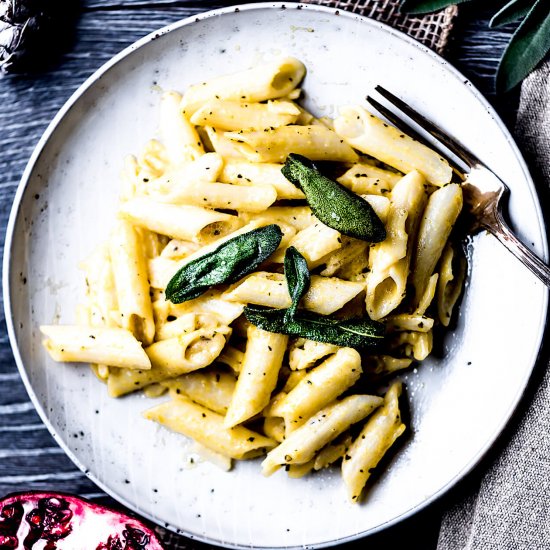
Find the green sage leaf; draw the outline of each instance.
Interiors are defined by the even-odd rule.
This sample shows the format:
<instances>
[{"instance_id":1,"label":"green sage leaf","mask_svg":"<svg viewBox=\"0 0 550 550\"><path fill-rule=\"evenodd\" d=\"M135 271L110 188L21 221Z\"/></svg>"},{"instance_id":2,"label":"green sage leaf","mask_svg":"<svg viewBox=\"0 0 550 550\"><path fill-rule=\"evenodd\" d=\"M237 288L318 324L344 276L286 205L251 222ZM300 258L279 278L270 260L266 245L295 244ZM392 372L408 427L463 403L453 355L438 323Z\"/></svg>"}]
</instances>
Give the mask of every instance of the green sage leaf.
<instances>
[{"instance_id":1,"label":"green sage leaf","mask_svg":"<svg viewBox=\"0 0 550 550\"><path fill-rule=\"evenodd\" d=\"M442 9L454 4L458 4L473 1L471 0L403 0L400 9L401 12L411 14L423 14L428 13Z\"/></svg>"},{"instance_id":2,"label":"green sage leaf","mask_svg":"<svg viewBox=\"0 0 550 550\"><path fill-rule=\"evenodd\" d=\"M279 226L274 223L237 236L220 245L217 249L194 260L185 265L175 274L167 285L165 293L166 299L176 304L196 298L213 286L225 283L232 283L255 270L257 266L269 257L278 247L282 238L282 232Z\"/></svg>"},{"instance_id":3,"label":"green sage leaf","mask_svg":"<svg viewBox=\"0 0 550 550\"><path fill-rule=\"evenodd\" d=\"M286 251L284 261L284 272L288 288L292 303L285 315L285 322L289 322L294 318L299 302L308 290L310 285L310 275L307 263L305 259L295 247L291 246Z\"/></svg>"},{"instance_id":4,"label":"green sage leaf","mask_svg":"<svg viewBox=\"0 0 550 550\"><path fill-rule=\"evenodd\" d=\"M370 242L382 242L386 237L385 227L369 203L342 185L324 176L318 171L310 160L300 155L289 154L282 169L283 175L303 191L314 215L323 223L345 235Z\"/></svg>"},{"instance_id":5,"label":"green sage leaf","mask_svg":"<svg viewBox=\"0 0 550 550\"><path fill-rule=\"evenodd\" d=\"M547 0L537 0L514 34L500 62L497 74L496 85L498 91L509 91L523 80L546 56L550 49L550 11Z\"/></svg>"},{"instance_id":6,"label":"green sage leaf","mask_svg":"<svg viewBox=\"0 0 550 550\"><path fill-rule=\"evenodd\" d=\"M489 26L493 28L508 24L518 20L526 16L535 3L535 0L511 0L494 15L490 21Z\"/></svg>"},{"instance_id":7,"label":"green sage leaf","mask_svg":"<svg viewBox=\"0 0 550 550\"><path fill-rule=\"evenodd\" d=\"M249 305L244 308L244 315L250 323L266 331L300 337L344 347L351 347L359 349L374 347L382 343L386 329L382 323L366 318L342 320L307 312L299 312L289 321L285 320L288 310L264 308Z\"/></svg>"}]
</instances>

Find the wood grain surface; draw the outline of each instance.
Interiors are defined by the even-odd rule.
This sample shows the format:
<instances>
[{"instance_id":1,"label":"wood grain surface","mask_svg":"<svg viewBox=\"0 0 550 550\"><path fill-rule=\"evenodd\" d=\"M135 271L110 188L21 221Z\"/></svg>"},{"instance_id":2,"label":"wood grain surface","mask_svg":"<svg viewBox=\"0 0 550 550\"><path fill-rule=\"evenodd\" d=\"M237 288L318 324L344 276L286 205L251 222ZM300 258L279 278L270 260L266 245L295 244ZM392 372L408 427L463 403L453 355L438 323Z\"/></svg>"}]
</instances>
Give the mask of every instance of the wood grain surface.
<instances>
[{"instance_id":1,"label":"wood grain surface","mask_svg":"<svg viewBox=\"0 0 550 550\"><path fill-rule=\"evenodd\" d=\"M40 136L57 111L82 82L108 59L139 38L165 25L205 10L234 4L238 2L187 1L160 0L148 2L140 0L86 0L77 27L74 45L49 72L27 76L8 75L0 79L0 228L3 238L14 194L24 168ZM2 308L0 323L0 496L12 491L34 489L67 491L114 504L82 473L69 460L51 437L35 411L17 372L8 340ZM456 23L446 57L465 74L491 101L508 126L513 129L518 93L497 98L493 93L493 78L498 60L513 30L510 26L499 30L489 30L487 26L489 12L480 14L463 7ZM435 548L442 506L448 504L439 502L423 512L382 534L371 537L368 542L380 545L407 543L407 548ZM166 535L167 548L205 547L197 543ZM367 541L349 544L358 547Z\"/></svg>"}]
</instances>

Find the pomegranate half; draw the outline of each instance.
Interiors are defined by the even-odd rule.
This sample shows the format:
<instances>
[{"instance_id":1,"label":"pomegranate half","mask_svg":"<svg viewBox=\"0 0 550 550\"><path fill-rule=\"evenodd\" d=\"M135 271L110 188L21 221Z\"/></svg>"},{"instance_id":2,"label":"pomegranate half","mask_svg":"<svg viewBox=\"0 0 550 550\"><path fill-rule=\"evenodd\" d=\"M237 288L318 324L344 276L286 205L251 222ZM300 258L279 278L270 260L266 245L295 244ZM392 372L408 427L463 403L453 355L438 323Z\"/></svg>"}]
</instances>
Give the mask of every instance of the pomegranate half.
<instances>
[{"instance_id":1,"label":"pomegranate half","mask_svg":"<svg viewBox=\"0 0 550 550\"><path fill-rule=\"evenodd\" d=\"M137 519L78 497L61 493L28 492L11 494L0 500L0 549L47 550L163 550L162 545L153 531Z\"/></svg>"}]
</instances>

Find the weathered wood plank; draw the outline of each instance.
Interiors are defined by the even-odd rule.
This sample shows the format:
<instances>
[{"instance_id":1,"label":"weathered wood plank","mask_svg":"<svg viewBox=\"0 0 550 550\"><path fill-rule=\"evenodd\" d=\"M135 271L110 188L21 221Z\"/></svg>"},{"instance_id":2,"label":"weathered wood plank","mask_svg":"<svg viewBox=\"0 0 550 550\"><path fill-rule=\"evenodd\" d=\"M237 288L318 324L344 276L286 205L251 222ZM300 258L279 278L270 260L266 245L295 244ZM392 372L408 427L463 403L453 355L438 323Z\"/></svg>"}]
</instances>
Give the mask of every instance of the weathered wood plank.
<instances>
[{"instance_id":1,"label":"weathered wood plank","mask_svg":"<svg viewBox=\"0 0 550 550\"><path fill-rule=\"evenodd\" d=\"M114 10L121 11L127 9L142 9L148 11L173 8L184 8L187 10L205 11L209 9L214 9L225 6L245 2L226 2L205 0L156 0L152 1L142 0L82 0L82 7L83 11L94 11ZM263 0L250 0L248 3L259 2Z\"/></svg>"},{"instance_id":2,"label":"weathered wood plank","mask_svg":"<svg viewBox=\"0 0 550 550\"><path fill-rule=\"evenodd\" d=\"M96 495L103 495L91 481L80 472L76 470L72 470L71 472L58 474L45 474L38 476L20 476L16 474L0 478L0 482L2 486L2 496L12 492L22 491L39 490L51 492L64 492L78 494L84 496L87 494Z\"/></svg>"},{"instance_id":3,"label":"weathered wood plank","mask_svg":"<svg viewBox=\"0 0 550 550\"><path fill-rule=\"evenodd\" d=\"M448 51L447 58L483 93L498 112L509 129L513 129L515 122L517 107L519 100L519 88L510 93L503 95L496 95L494 88L494 81L499 61L517 25L509 25L496 29L490 29L488 25L494 9L485 9L480 13L478 7L474 8L465 4L460 7L459 16L452 34L452 38Z\"/></svg>"}]
</instances>

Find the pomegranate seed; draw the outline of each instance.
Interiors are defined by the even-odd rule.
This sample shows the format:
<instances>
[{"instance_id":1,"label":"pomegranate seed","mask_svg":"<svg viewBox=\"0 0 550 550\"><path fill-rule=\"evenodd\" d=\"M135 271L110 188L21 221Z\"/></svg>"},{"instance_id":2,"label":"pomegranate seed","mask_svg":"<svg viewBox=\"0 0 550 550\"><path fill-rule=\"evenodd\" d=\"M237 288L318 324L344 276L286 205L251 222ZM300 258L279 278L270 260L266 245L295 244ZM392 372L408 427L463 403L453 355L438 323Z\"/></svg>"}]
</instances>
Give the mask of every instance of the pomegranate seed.
<instances>
[{"instance_id":1,"label":"pomegranate seed","mask_svg":"<svg viewBox=\"0 0 550 550\"><path fill-rule=\"evenodd\" d=\"M22 512L22 507L15 504L12 505L8 505L3 508L1 514L4 517L10 519L14 517L17 514Z\"/></svg>"},{"instance_id":2,"label":"pomegranate seed","mask_svg":"<svg viewBox=\"0 0 550 550\"><path fill-rule=\"evenodd\" d=\"M27 516L27 520L31 523L36 526L41 525L42 521L43 523L43 518L40 514L40 512L36 509L30 512Z\"/></svg>"}]
</instances>

